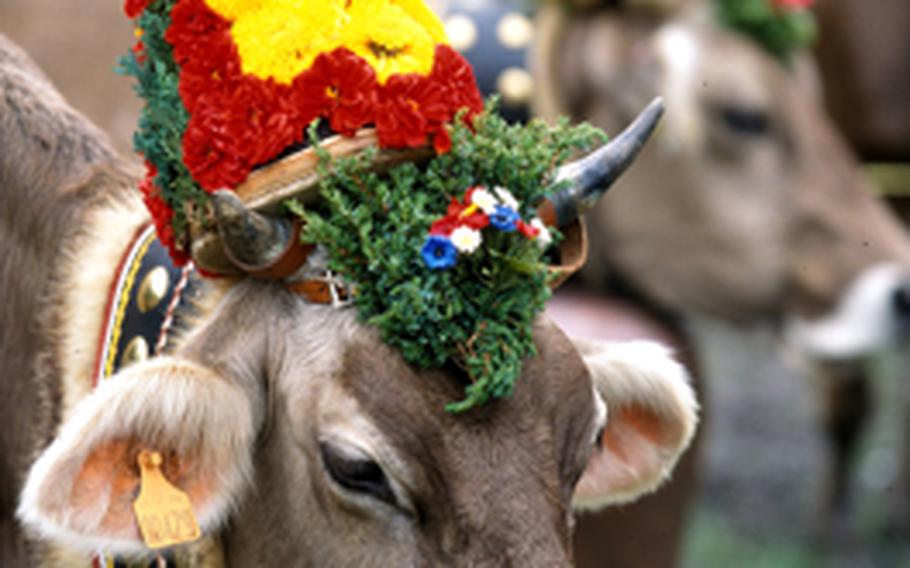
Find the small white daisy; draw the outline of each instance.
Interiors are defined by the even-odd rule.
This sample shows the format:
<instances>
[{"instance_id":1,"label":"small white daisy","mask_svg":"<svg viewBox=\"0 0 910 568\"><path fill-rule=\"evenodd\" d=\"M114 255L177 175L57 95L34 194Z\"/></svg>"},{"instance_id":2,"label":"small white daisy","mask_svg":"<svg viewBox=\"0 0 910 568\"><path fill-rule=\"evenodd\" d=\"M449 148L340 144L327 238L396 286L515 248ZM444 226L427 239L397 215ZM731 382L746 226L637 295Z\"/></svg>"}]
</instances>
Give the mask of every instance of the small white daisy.
<instances>
[{"instance_id":1,"label":"small white daisy","mask_svg":"<svg viewBox=\"0 0 910 568\"><path fill-rule=\"evenodd\" d=\"M475 189L471 196L471 202L482 210L485 214L490 215L494 213L498 204L497 199L490 192L485 189Z\"/></svg>"},{"instance_id":2,"label":"small white daisy","mask_svg":"<svg viewBox=\"0 0 910 568\"><path fill-rule=\"evenodd\" d=\"M450 240L460 253L470 254L476 251L482 243L482 237L480 231L467 227L462 226L455 229L450 236Z\"/></svg>"}]
</instances>

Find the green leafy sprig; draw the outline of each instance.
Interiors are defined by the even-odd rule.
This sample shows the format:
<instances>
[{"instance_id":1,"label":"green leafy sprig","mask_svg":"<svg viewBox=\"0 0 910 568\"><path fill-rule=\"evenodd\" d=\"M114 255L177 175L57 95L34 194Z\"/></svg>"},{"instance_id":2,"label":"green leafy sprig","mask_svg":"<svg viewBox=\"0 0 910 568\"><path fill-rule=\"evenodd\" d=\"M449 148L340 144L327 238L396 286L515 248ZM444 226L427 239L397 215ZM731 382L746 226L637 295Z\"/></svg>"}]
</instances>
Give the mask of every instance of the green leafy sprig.
<instances>
[{"instance_id":1,"label":"green leafy sprig","mask_svg":"<svg viewBox=\"0 0 910 568\"><path fill-rule=\"evenodd\" d=\"M199 221L193 218L193 212L202 212L211 197L195 182L184 164L182 136L190 119L179 92L180 71L172 55L172 46L165 40L165 34L171 23L170 13L177 0L154 0L135 21L141 33L141 48L132 50L121 58L119 72L136 78L135 91L145 102L133 140L135 150L158 169L154 185L162 189L161 196L174 212L172 226L177 239L185 237L189 223Z\"/></svg>"},{"instance_id":2,"label":"green leafy sprig","mask_svg":"<svg viewBox=\"0 0 910 568\"><path fill-rule=\"evenodd\" d=\"M460 199L473 186L506 187L520 201L522 218L532 219L543 196L558 188L549 185L554 169L580 149L587 149L606 139L601 131L587 125L570 127L566 121L552 128L537 120L526 126L510 125L496 115L492 103L473 123L473 128L459 122L452 130L453 149L421 166L409 162L381 175L369 171L374 152L332 161L327 152L321 153L322 201L314 208L295 203L288 205L305 220L302 241L326 247L332 269L356 287L355 304L361 320L378 328L382 339L399 350L409 363L425 368L439 367L451 361L463 370L468 380L464 400L447 406L450 412L463 412L486 401L510 395L520 374L523 360L536 354L531 334L534 320L550 295L545 253L538 244L515 233L484 232L484 244L474 255L460 257L455 267L441 272L427 268L420 253L432 222L444 215L452 198Z\"/></svg>"},{"instance_id":3,"label":"green leafy sprig","mask_svg":"<svg viewBox=\"0 0 910 568\"><path fill-rule=\"evenodd\" d=\"M794 53L808 48L816 41L818 32L814 13L807 7L787 6L775 0L715 0L716 11L722 23L754 39L768 52L785 64L789 64Z\"/></svg>"}]
</instances>

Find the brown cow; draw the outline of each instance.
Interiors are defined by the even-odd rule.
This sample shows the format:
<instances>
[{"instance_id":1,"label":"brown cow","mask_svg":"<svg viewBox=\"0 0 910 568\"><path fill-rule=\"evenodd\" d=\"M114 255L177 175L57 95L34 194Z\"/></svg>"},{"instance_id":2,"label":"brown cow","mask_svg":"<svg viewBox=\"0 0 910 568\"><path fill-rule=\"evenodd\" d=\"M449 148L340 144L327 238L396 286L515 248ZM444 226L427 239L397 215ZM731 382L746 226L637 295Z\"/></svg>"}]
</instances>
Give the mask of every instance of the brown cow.
<instances>
[{"instance_id":1,"label":"brown cow","mask_svg":"<svg viewBox=\"0 0 910 568\"><path fill-rule=\"evenodd\" d=\"M207 289L197 324L174 354L131 366L90 393L94 347L102 325L104 299L125 243L148 218L135 192L136 180L93 126L71 110L21 51L0 36L0 263L0 363L5 372L0 391L6 425L2 439L2 514L0 558L4 566L86 564L88 550L147 555L132 509L139 481L137 457L144 448L162 453L164 474L188 496L205 534L219 536L226 564L237 566L570 566L572 508L596 508L631 499L660 485L693 435L696 405L682 369L662 347L649 343L613 344L569 339L544 317L537 323L534 335L539 355L526 363L516 395L458 417L441 410L464 386L457 370L420 371L408 366L349 310L311 304L282 285L245 278ZM18 515L29 531L27 538L11 515L19 499Z\"/></svg>"},{"instance_id":2,"label":"brown cow","mask_svg":"<svg viewBox=\"0 0 910 568\"><path fill-rule=\"evenodd\" d=\"M543 10L536 57L537 112L547 117L565 113L609 129L625 119L638 101L660 92L668 102L668 118L656 141L642 155L643 164L622 181L630 187L605 199L592 224L593 257L586 270L587 281L597 289L617 280L650 306L682 316L707 315L734 323L782 323L787 339L830 379L833 365L850 380L825 380L830 415L825 420L838 450L834 487L844 487L844 466L864 410L844 412L843 399L863 390L852 363L897 339L910 314L907 301L910 276L910 242L892 213L877 199L859 173L856 160L822 110L811 62L799 57L789 69L746 38L721 27L710 16L708 2L643 0L624 2L572 2Z\"/></svg>"}]
</instances>

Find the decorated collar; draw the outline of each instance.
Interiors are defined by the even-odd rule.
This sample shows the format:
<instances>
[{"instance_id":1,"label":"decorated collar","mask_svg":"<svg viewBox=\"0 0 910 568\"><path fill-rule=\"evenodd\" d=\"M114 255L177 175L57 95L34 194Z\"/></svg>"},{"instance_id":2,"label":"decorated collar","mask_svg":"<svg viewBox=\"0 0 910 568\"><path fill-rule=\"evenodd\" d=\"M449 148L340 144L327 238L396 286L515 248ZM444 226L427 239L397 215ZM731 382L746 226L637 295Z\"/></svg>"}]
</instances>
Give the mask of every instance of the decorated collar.
<instances>
[{"instance_id":1,"label":"decorated collar","mask_svg":"<svg viewBox=\"0 0 910 568\"><path fill-rule=\"evenodd\" d=\"M98 341L93 387L110 378L123 368L169 350L173 347L173 335L195 291L190 284L195 275L193 265L177 267L170 258L167 250L157 238L153 226L143 226L127 249L118 266L112 288L109 292L104 318L104 325Z\"/></svg>"}]
</instances>

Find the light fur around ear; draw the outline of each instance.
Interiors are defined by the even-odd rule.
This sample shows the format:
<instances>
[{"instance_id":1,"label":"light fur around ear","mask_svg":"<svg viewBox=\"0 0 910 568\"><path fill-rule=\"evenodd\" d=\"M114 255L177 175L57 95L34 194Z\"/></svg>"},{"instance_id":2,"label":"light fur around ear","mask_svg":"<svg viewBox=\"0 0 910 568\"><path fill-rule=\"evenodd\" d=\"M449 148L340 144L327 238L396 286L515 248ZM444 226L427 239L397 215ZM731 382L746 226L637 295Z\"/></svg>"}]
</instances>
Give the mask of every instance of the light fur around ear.
<instances>
[{"instance_id":1,"label":"light fur around ear","mask_svg":"<svg viewBox=\"0 0 910 568\"><path fill-rule=\"evenodd\" d=\"M573 339L590 371L595 389L606 403L608 415L600 447L595 448L573 498L573 507L577 510L596 510L609 505L628 502L657 489L670 475L676 463L691 441L696 430L698 405L686 371L671 355L668 349L657 343L648 341L613 343L583 339Z\"/></svg>"},{"instance_id":2,"label":"light fur around ear","mask_svg":"<svg viewBox=\"0 0 910 568\"><path fill-rule=\"evenodd\" d=\"M138 531L132 507L139 485L138 454L143 448L159 452L164 456L163 472L169 481L187 494L203 532L210 532L226 519L250 477L256 427L253 409L243 389L201 365L172 358L161 358L129 368L106 382L80 404L29 472L17 512L22 522L42 536L78 550L133 555L148 553Z\"/></svg>"}]
</instances>

